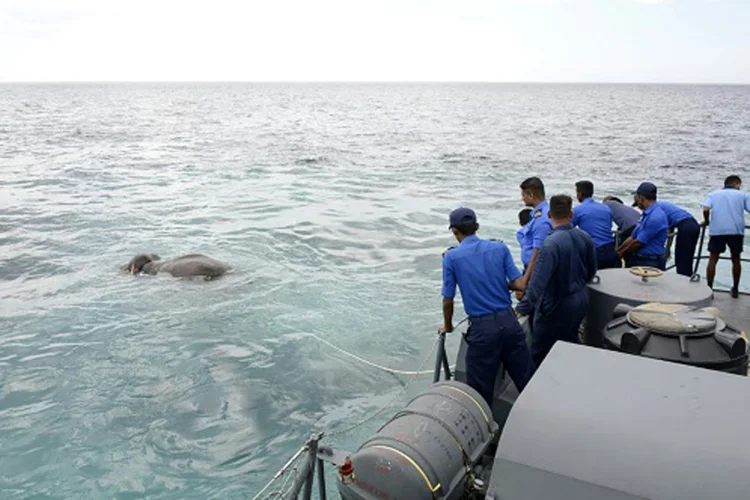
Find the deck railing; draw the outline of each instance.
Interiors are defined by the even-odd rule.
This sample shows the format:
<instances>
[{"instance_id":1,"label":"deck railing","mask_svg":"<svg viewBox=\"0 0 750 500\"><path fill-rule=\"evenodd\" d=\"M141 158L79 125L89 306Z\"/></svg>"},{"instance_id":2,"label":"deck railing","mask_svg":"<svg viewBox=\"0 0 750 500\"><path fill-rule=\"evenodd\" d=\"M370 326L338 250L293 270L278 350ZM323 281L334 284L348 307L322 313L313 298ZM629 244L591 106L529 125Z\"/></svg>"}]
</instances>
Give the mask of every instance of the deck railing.
<instances>
[{"instance_id":1,"label":"deck railing","mask_svg":"<svg viewBox=\"0 0 750 500\"><path fill-rule=\"evenodd\" d=\"M439 382L442 372L445 376L445 380L451 380L452 375L448 361L447 354L445 347L445 343L446 333L440 333L439 338L433 379L433 383Z\"/></svg>"},{"instance_id":2,"label":"deck railing","mask_svg":"<svg viewBox=\"0 0 750 500\"><path fill-rule=\"evenodd\" d=\"M701 260L711 258L709 253L704 254L704 247L706 231L708 227L706 224L701 224L701 230L699 242L696 249L696 253L694 257L694 265L693 274L697 274ZM746 263L750 262L750 258L741 257L740 260L742 263ZM676 267L676 262L666 267L667 272L668 271ZM713 287L717 291L728 292L731 290ZM719 260L731 260L731 257L719 256ZM750 293L740 291L739 293L745 295L750 295ZM745 225L745 229L750 229L750 226Z\"/></svg>"}]
</instances>

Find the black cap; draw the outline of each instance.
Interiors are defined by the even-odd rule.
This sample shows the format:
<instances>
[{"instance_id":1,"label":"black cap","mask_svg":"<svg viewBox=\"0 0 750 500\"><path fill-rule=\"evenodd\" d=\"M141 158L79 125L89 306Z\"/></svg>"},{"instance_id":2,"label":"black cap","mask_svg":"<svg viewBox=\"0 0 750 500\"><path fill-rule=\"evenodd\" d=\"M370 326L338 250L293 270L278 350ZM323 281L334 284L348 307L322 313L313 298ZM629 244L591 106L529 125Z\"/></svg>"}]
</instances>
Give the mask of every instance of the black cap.
<instances>
[{"instance_id":1,"label":"black cap","mask_svg":"<svg viewBox=\"0 0 750 500\"><path fill-rule=\"evenodd\" d=\"M451 212L449 220L449 229L456 226L460 226L466 224L476 223L477 220L475 212L469 208L461 207Z\"/></svg>"},{"instance_id":2,"label":"black cap","mask_svg":"<svg viewBox=\"0 0 750 500\"><path fill-rule=\"evenodd\" d=\"M632 192L633 195L643 195L655 198L657 195L657 189L656 185L650 182L644 182L639 185L636 191ZM637 206L637 202L634 201L633 206Z\"/></svg>"},{"instance_id":3,"label":"black cap","mask_svg":"<svg viewBox=\"0 0 750 500\"><path fill-rule=\"evenodd\" d=\"M657 196L657 189L656 185L650 182L642 182L639 186L632 194L642 195L646 195Z\"/></svg>"}]
</instances>

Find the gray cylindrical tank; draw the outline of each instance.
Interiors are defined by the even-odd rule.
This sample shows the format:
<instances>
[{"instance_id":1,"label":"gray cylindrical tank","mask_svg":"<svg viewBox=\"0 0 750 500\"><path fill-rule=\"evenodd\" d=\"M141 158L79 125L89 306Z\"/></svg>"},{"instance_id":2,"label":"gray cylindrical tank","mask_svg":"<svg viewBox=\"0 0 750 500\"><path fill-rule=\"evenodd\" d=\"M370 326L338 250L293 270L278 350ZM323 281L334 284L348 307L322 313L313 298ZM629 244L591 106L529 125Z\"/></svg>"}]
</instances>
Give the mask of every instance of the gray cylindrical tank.
<instances>
[{"instance_id":1,"label":"gray cylindrical tank","mask_svg":"<svg viewBox=\"0 0 750 500\"><path fill-rule=\"evenodd\" d=\"M603 334L605 347L636 355L743 375L747 374L749 348L745 334L739 329L724 322L717 307L697 308L680 304L671 304L649 303L630 309L626 307L618 308L615 314L616 318L607 325Z\"/></svg>"},{"instance_id":2,"label":"gray cylindrical tank","mask_svg":"<svg viewBox=\"0 0 750 500\"><path fill-rule=\"evenodd\" d=\"M338 487L342 498L353 500L380 498L400 498L416 500L437 498L458 499L464 494L468 479L467 468L476 464L491 442L498 426L492 419L490 408L481 396L468 385L454 381L437 382L416 397L381 428L378 433L363 443L359 450L351 456L352 474L346 479L339 478Z\"/></svg>"},{"instance_id":3,"label":"gray cylindrical tank","mask_svg":"<svg viewBox=\"0 0 750 500\"><path fill-rule=\"evenodd\" d=\"M674 273L667 273L654 277L644 277L633 274L633 269L601 269L586 289L589 304L585 320L584 339L585 344L599 347L603 346L602 332L606 324L613 319L614 308L620 303L635 306L649 302L678 303L703 307L710 305L712 290L697 276L690 278Z\"/></svg>"}]
</instances>

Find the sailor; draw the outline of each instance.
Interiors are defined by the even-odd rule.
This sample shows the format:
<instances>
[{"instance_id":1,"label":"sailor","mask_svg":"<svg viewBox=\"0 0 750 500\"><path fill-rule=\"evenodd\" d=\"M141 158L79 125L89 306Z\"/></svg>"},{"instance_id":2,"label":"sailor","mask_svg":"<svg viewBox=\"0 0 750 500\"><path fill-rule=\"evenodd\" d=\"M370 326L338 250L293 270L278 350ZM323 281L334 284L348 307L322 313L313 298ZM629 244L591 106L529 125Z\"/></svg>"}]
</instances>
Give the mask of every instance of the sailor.
<instances>
[{"instance_id":1,"label":"sailor","mask_svg":"<svg viewBox=\"0 0 750 500\"><path fill-rule=\"evenodd\" d=\"M618 244L629 237L637 224L640 217L640 212L624 204L620 198L611 196L607 196L603 199L603 203L609 207L613 214L613 220L618 229Z\"/></svg>"},{"instance_id":2,"label":"sailor","mask_svg":"<svg viewBox=\"0 0 750 500\"><path fill-rule=\"evenodd\" d=\"M584 231L572 225L572 198L566 195L557 195L552 197L549 203L550 215L554 229L544 242L538 255L537 262L524 298L516 307L517 314L528 315L533 310L534 318L532 332L532 359L538 367L557 340L578 343L578 329L585 315L588 303L585 288L586 284L593 278L597 270L595 245L591 236Z\"/></svg>"},{"instance_id":3,"label":"sailor","mask_svg":"<svg viewBox=\"0 0 750 500\"><path fill-rule=\"evenodd\" d=\"M529 264L533 249L529 247L524 247L524 240L529 227L528 225L531 219L531 208L527 207L518 212L519 223L520 227L516 233L517 240L522 250L521 255L521 259L524 266L524 273Z\"/></svg>"},{"instance_id":4,"label":"sailor","mask_svg":"<svg viewBox=\"0 0 750 500\"><path fill-rule=\"evenodd\" d=\"M466 371L467 383L481 394L491 406L493 397L494 385L501 361L519 391L524 389L533 371L530 353L523 330L514 313L511 305L510 290L521 290L522 275L515 265L510 251L504 243L499 241L482 240L476 236L478 226L475 211L462 207L451 212L449 219L449 228L460 245L444 253L442 266L443 276L442 292L444 324L438 329L439 333L454 331L452 322L456 285L459 287L465 312L469 318L469 327L467 333Z\"/></svg>"},{"instance_id":5,"label":"sailor","mask_svg":"<svg viewBox=\"0 0 750 500\"><path fill-rule=\"evenodd\" d=\"M577 198L580 203L573 211L572 225L578 227L590 235L596 248L598 269L617 268L621 267L621 263L616 254L614 236L612 232L613 216L612 210L607 205L597 202L593 198L594 186L591 181L584 180L576 183L576 190Z\"/></svg>"},{"instance_id":6,"label":"sailor","mask_svg":"<svg viewBox=\"0 0 750 500\"><path fill-rule=\"evenodd\" d=\"M687 211L671 203L665 201L659 200L657 204L665 214L667 218L670 230L677 229L677 234L675 240L675 255L676 271L678 274L690 277L693 273L693 262L695 250L699 239L700 227L696 219Z\"/></svg>"},{"instance_id":7,"label":"sailor","mask_svg":"<svg viewBox=\"0 0 750 500\"><path fill-rule=\"evenodd\" d=\"M641 266L649 266L664 270L666 266L665 247L669 227L667 217L661 208L656 204L657 196L657 187L652 183L643 181L635 192L635 203L642 211L639 221L631 236L623 242L617 250L618 257L626 260L626 267Z\"/></svg>"},{"instance_id":8,"label":"sailor","mask_svg":"<svg viewBox=\"0 0 750 500\"><path fill-rule=\"evenodd\" d=\"M522 246L522 255L525 253L530 254L529 262L524 271L523 280L524 289L529 281L540 249L544 240L552 229L552 225L548 217L549 205L545 197L545 190L543 182L537 177L530 177L523 181L520 185L522 199L526 206L532 207L531 218ZM523 292L516 294L520 301Z\"/></svg>"},{"instance_id":9,"label":"sailor","mask_svg":"<svg viewBox=\"0 0 750 500\"><path fill-rule=\"evenodd\" d=\"M739 176L731 175L724 180L724 188L710 193L702 204L705 222L709 227L710 236L708 246L710 256L707 268L707 285L712 288L717 264L719 257L729 245L732 263L733 285L731 292L732 297L737 298L739 294L738 290L741 273L741 254L743 250L744 242L745 223L744 212L750 212L750 194L741 191L741 180Z\"/></svg>"}]
</instances>

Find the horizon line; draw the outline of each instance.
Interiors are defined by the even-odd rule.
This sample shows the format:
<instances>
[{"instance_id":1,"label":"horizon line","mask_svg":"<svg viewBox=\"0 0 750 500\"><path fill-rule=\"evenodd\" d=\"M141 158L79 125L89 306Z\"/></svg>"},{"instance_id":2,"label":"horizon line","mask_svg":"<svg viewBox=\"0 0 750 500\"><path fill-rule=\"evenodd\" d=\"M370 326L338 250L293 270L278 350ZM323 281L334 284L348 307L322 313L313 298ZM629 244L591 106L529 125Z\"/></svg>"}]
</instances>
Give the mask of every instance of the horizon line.
<instances>
[{"instance_id":1,"label":"horizon line","mask_svg":"<svg viewBox=\"0 0 750 500\"><path fill-rule=\"evenodd\" d=\"M175 80L146 80L0 80L0 84L499 84L564 85L673 85L696 86L750 86L750 82L699 82L641 81L546 81L524 80L313 80Z\"/></svg>"}]
</instances>

